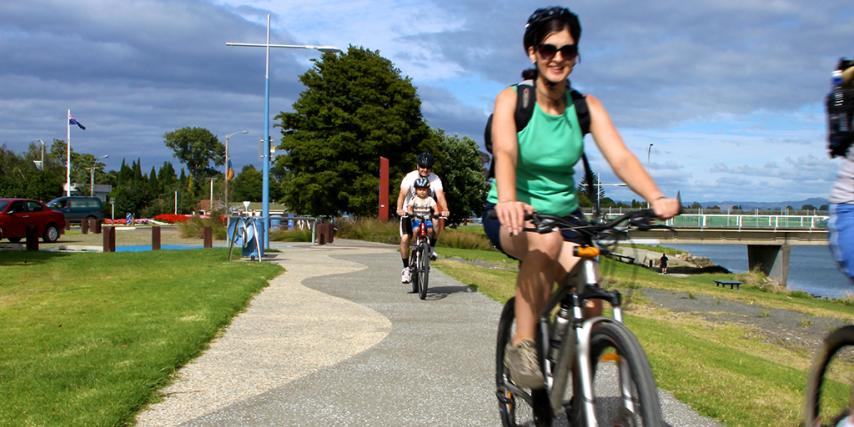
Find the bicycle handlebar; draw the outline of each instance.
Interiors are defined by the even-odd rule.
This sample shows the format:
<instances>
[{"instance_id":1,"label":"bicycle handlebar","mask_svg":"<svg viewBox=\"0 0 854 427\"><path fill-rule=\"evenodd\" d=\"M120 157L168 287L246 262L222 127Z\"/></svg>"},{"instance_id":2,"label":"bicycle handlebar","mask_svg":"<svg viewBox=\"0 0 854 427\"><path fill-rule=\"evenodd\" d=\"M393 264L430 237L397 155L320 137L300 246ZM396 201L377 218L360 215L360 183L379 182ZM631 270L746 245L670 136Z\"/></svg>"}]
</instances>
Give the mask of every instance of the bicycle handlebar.
<instances>
[{"instance_id":1,"label":"bicycle handlebar","mask_svg":"<svg viewBox=\"0 0 854 427\"><path fill-rule=\"evenodd\" d=\"M628 212L613 220L604 223L578 224L567 218L553 215L534 213L525 215L525 220L533 223L534 227L524 227L523 231L542 233L552 232L556 229L572 231L582 233L594 239L613 230L618 230L621 225L625 223L631 228L643 231L658 229L674 230L670 226L652 223L657 217L652 209L641 209ZM495 209L490 209L487 213L488 218L497 219Z\"/></svg>"}]
</instances>

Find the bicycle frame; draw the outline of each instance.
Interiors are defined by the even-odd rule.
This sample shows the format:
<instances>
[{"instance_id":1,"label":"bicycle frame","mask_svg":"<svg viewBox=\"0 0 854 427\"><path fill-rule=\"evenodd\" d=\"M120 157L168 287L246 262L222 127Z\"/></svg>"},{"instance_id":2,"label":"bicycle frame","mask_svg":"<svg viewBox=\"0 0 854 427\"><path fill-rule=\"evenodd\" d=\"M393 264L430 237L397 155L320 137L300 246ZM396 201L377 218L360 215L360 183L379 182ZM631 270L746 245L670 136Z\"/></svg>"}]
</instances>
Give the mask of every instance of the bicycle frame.
<instances>
[{"instance_id":1,"label":"bicycle frame","mask_svg":"<svg viewBox=\"0 0 854 427\"><path fill-rule=\"evenodd\" d=\"M546 388L552 413L557 414L565 412L564 399L569 373L573 373L575 382L573 394L580 392L581 398L575 400L583 402L583 410L589 425L596 426L594 412L589 343L593 327L604 322L622 322L621 295L618 291L607 291L598 287L598 277L595 259L584 257L550 298L538 319L540 335L537 343L542 365L545 372ZM608 301L612 306L614 317L608 318L602 316L586 319L582 316L585 302L592 299ZM624 384L621 393L627 408L632 409L633 405L628 385ZM560 340L560 345L557 349L557 357L550 359L554 353L551 342L554 337ZM559 305L560 309L553 325L551 314ZM567 315L564 324L560 327L558 317ZM621 375L627 376L626 367L620 364ZM572 372L573 361L579 368L576 372ZM514 393L521 396L526 394L517 389ZM556 331L557 336L552 335L554 330L561 327L566 329Z\"/></svg>"}]
</instances>

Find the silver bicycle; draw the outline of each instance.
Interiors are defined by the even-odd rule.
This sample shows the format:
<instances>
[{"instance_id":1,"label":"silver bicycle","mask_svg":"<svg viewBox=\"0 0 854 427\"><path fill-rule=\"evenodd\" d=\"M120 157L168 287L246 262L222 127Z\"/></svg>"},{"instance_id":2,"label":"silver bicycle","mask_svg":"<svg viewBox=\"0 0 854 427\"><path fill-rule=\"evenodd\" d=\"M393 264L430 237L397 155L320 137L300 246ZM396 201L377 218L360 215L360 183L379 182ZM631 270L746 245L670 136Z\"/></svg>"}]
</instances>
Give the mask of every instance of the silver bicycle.
<instances>
[{"instance_id":1,"label":"silver bicycle","mask_svg":"<svg viewBox=\"0 0 854 427\"><path fill-rule=\"evenodd\" d=\"M529 219L534 226L524 231L546 233L559 229L570 229L585 237L587 244L575 247L574 254L581 260L552 296L539 317L536 343L545 381L544 388L533 390L517 386L504 364L504 356L515 330L514 298L510 299L503 308L498 329L496 349L496 392L503 426L535 425L548 427L556 418L574 425L599 426L662 426L662 418L656 385L646 355L634 335L622 322L621 293L600 288L596 265L598 256L607 253L607 248L626 238L629 229L669 228L652 222L656 215L650 210L632 211L608 223L579 225L561 217L534 214ZM601 300L611 304L613 317L584 318L583 312L586 301Z\"/></svg>"}]
</instances>

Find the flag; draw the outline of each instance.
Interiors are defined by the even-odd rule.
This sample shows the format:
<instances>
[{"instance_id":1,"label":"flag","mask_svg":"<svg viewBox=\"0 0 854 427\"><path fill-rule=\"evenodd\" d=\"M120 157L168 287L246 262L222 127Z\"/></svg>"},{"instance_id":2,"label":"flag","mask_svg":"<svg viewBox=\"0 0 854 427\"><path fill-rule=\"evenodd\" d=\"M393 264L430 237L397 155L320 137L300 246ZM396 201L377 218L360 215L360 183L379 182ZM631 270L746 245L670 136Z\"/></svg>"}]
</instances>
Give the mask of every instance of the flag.
<instances>
[{"instance_id":1,"label":"flag","mask_svg":"<svg viewBox=\"0 0 854 427\"><path fill-rule=\"evenodd\" d=\"M230 159L229 158L227 165L226 178L229 182L230 181L234 178L234 171L232 163Z\"/></svg>"},{"instance_id":2,"label":"flag","mask_svg":"<svg viewBox=\"0 0 854 427\"><path fill-rule=\"evenodd\" d=\"M69 124L72 125L76 125L83 130L87 129L78 121L73 117L69 117Z\"/></svg>"}]
</instances>

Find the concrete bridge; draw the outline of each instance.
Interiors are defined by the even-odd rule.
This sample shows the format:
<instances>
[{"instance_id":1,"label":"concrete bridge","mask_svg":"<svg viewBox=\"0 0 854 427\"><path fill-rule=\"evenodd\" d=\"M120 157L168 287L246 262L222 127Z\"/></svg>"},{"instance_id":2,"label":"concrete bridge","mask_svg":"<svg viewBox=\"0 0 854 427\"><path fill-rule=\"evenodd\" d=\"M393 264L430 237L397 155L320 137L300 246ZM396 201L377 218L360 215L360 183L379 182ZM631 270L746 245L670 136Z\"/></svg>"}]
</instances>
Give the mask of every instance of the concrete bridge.
<instances>
[{"instance_id":1,"label":"concrete bridge","mask_svg":"<svg viewBox=\"0 0 854 427\"><path fill-rule=\"evenodd\" d=\"M817 215L774 215L716 214L684 214L665 222L676 229L675 233L664 230L655 230L643 232L636 231L631 234L632 240L637 243L654 244L743 244L747 249L748 266L751 270L758 269L781 284L786 286L788 275L790 250L791 246L800 245L827 246L827 216ZM608 219L619 216L618 212L605 213Z\"/></svg>"}]
</instances>

